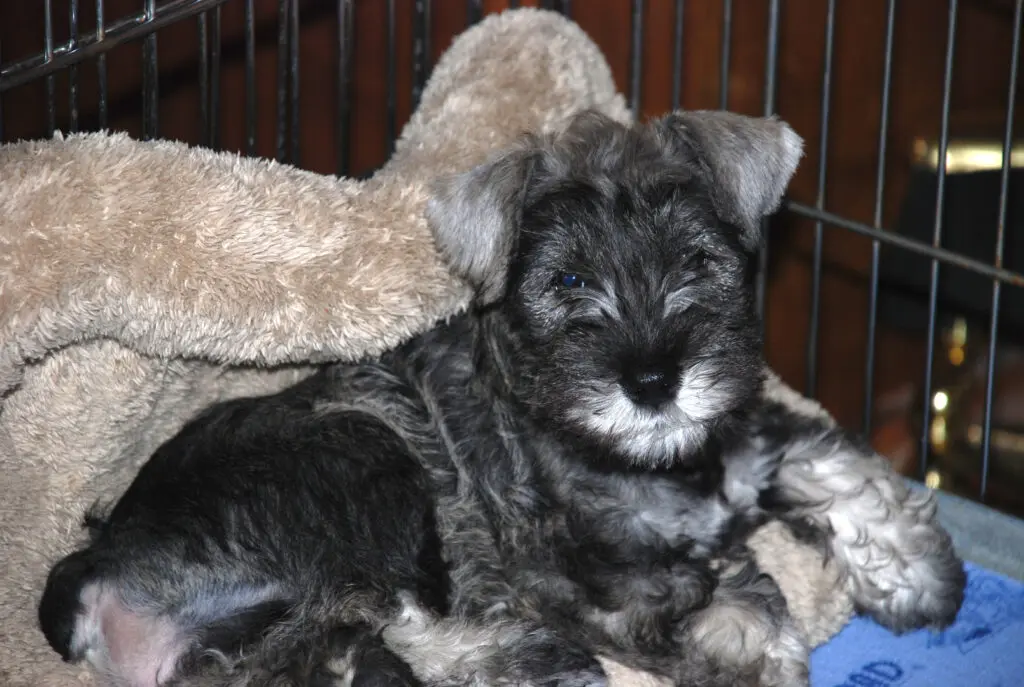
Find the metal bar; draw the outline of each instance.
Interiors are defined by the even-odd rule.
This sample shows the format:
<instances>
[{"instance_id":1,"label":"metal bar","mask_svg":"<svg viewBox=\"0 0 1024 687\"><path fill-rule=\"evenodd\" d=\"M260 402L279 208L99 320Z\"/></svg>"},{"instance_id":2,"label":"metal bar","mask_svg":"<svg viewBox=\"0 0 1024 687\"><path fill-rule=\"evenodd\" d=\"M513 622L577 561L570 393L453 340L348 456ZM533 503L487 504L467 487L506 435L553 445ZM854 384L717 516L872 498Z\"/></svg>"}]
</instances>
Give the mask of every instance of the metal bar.
<instances>
[{"instance_id":1,"label":"metal bar","mask_svg":"<svg viewBox=\"0 0 1024 687\"><path fill-rule=\"evenodd\" d=\"M815 207L819 210L824 210L827 180L827 157L834 43L835 11L835 0L828 0L826 17L824 63L823 67L817 188ZM805 395L813 399L816 395L818 358L818 338L820 325L821 286L823 262L823 226L821 221L816 221L814 231L812 286L809 329L806 350L806 378Z\"/></svg>"},{"instance_id":2,"label":"metal bar","mask_svg":"<svg viewBox=\"0 0 1024 687\"><path fill-rule=\"evenodd\" d=\"M1016 0L1015 7L1006 117L1003 145L1003 161L1001 173L996 246L994 266L1002 267L1004 257L1007 211L1009 199L1009 184L1011 164L1011 154L1021 36L1021 28L1024 21L1024 0ZM987 493L990 465L991 421L992 417L1000 302L1001 296L1001 283L994 280L993 285L987 366L982 446L982 473L979 488L979 500L985 502Z\"/></svg>"},{"instance_id":3,"label":"metal bar","mask_svg":"<svg viewBox=\"0 0 1024 687\"><path fill-rule=\"evenodd\" d=\"M878 137L875 199L873 223L875 229L881 229L883 219L886 157L891 93L896 0L888 0L879 136ZM872 242L872 252L870 276L867 337L867 347L865 357L865 401L863 417L863 432L866 437L871 433L873 409L875 361L879 291L881 242L876 238Z\"/></svg>"},{"instance_id":4,"label":"metal bar","mask_svg":"<svg viewBox=\"0 0 1024 687\"><path fill-rule=\"evenodd\" d=\"M934 248L941 248L943 224L943 214L946 174L946 151L948 144L951 95L954 61L958 0L949 0L947 44L946 49L939 145L939 164L937 172L937 188L935 204L935 221L932 244ZM923 404L922 431L920 443L920 476L923 481L927 473L931 415L931 402L933 378L933 364L938 314L939 261L932 259L929 298L929 321L927 337L923 396L926 402Z\"/></svg>"},{"instance_id":5,"label":"metal bar","mask_svg":"<svg viewBox=\"0 0 1024 687\"><path fill-rule=\"evenodd\" d=\"M277 79L276 115L277 119L276 144L276 158L278 162L284 162L287 154L287 133L288 53L288 46L289 0L280 0L279 4L278 21Z\"/></svg>"},{"instance_id":6,"label":"metal bar","mask_svg":"<svg viewBox=\"0 0 1024 687\"><path fill-rule=\"evenodd\" d=\"M571 0L562 0L560 12L565 16L571 19L572 15L572 5Z\"/></svg>"},{"instance_id":7,"label":"metal bar","mask_svg":"<svg viewBox=\"0 0 1024 687\"><path fill-rule=\"evenodd\" d=\"M255 73L255 21L253 0L246 0L244 10L245 56L245 96L246 100L245 113L245 153L249 156L256 156L256 115L257 101Z\"/></svg>"},{"instance_id":8,"label":"metal bar","mask_svg":"<svg viewBox=\"0 0 1024 687\"><path fill-rule=\"evenodd\" d=\"M198 76L199 98L199 108L201 145L205 147L210 146L209 132L210 126L210 113L209 78L210 74L209 63L209 31L208 26L209 20L208 11L197 16L197 25L199 45L199 72Z\"/></svg>"},{"instance_id":9,"label":"metal bar","mask_svg":"<svg viewBox=\"0 0 1024 687\"><path fill-rule=\"evenodd\" d=\"M719 97L719 108L723 110L728 109L730 74L730 67L732 32L732 21L733 17L732 0L723 0L723 13L722 38L720 62Z\"/></svg>"},{"instance_id":10,"label":"metal bar","mask_svg":"<svg viewBox=\"0 0 1024 687\"><path fill-rule=\"evenodd\" d=\"M289 42L290 57L289 62L290 104L290 124L291 144L290 163L297 166L301 164L301 142L300 71L299 67L300 59L300 23L299 0L291 0L289 25L290 29Z\"/></svg>"},{"instance_id":11,"label":"metal bar","mask_svg":"<svg viewBox=\"0 0 1024 687\"><path fill-rule=\"evenodd\" d=\"M4 121L3 96L0 92L0 143L3 143L5 141L4 132ZM0 41L0 64L2 64L3 57L2 46L2 41Z\"/></svg>"},{"instance_id":12,"label":"metal bar","mask_svg":"<svg viewBox=\"0 0 1024 687\"><path fill-rule=\"evenodd\" d=\"M481 21L483 14L483 0L467 0L467 7L466 11L467 19L467 26L471 26Z\"/></svg>"},{"instance_id":13,"label":"metal bar","mask_svg":"<svg viewBox=\"0 0 1024 687\"><path fill-rule=\"evenodd\" d=\"M778 46L781 6L781 0L769 0L767 26L767 41L765 66L764 115L769 116L775 114L776 83L778 64ZM762 242L758 258L758 268L755 280L756 308L763 335L767 301L767 279L769 248L767 239L770 228L770 219L766 218L761 222L762 236L766 237Z\"/></svg>"},{"instance_id":14,"label":"metal bar","mask_svg":"<svg viewBox=\"0 0 1024 687\"><path fill-rule=\"evenodd\" d=\"M430 40L431 6L430 0L415 0L414 9L413 42L412 50L413 58L412 91L411 95L412 107L415 110L419 103L430 69L430 53L431 49Z\"/></svg>"},{"instance_id":15,"label":"metal bar","mask_svg":"<svg viewBox=\"0 0 1024 687\"><path fill-rule=\"evenodd\" d=\"M143 42L143 140L151 140L157 138L159 129L158 112L159 95L158 88L158 71L157 38L155 32L151 32L144 37ZM152 22L155 14L155 0L145 0L145 13L147 21Z\"/></svg>"},{"instance_id":16,"label":"metal bar","mask_svg":"<svg viewBox=\"0 0 1024 687\"><path fill-rule=\"evenodd\" d=\"M350 174L351 161L350 145L351 111L351 90L353 55L354 15L354 0L338 0L337 17L338 23L338 130L336 139L337 143L337 172L339 176L346 176Z\"/></svg>"},{"instance_id":17,"label":"metal bar","mask_svg":"<svg viewBox=\"0 0 1024 687\"><path fill-rule=\"evenodd\" d=\"M0 69L0 93L54 73L71 65L99 56L117 46L143 37L169 24L188 18L227 1L225 0L167 0L155 9L152 19L148 19L145 12L118 21L93 35L80 38L77 48L72 49L69 43L53 47L52 59L46 58L46 53L15 62ZM102 7L102 0L98 0L97 7Z\"/></svg>"},{"instance_id":18,"label":"metal bar","mask_svg":"<svg viewBox=\"0 0 1024 687\"><path fill-rule=\"evenodd\" d=\"M511 9L515 9L519 7L519 0L508 0L508 8Z\"/></svg>"},{"instance_id":19,"label":"metal bar","mask_svg":"<svg viewBox=\"0 0 1024 687\"><path fill-rule=\"evenodd\" d=\"M98 124L101 129L106 129L108 124L108 78L105 51L97 55L97 70L99 97L98 108ZM96 28L95 39L97 45L106 45L107 38L104 13L104 0L96 0ZM0 80L0 93L3 89L2 78ZM81 49L76 47L76 51Z\"/></svg>"},{"instance_id":20,"label":"metal bar","mask_svg":"<svg viewBox=\"0 0 1024 687\"><path fill-rule=\"evenodd\" d=\"M681 108L682 86L683 50L685 0L675 0L674 35L673 44L672 95L671 106L674 111Z\"/></svg>"},{"instance_id":21,"label":"metal bar","mask_svg":"<svg viewBox=\"0 0 1024 687\"><path fill-rule=\"evenodd\" d=\"M214 8L211 25L210 68L209 96L210 100L209 113L209 118L206 123L207 127L207 138L212 149L219 149L221 145L220 138L220 126L221 118L220 107L221 85L221 62L222 43L221 20L221 7Z\"/></svg>"},{"instance_id":22,"label":"metal bar","mask_svg":"<svg viewBox=\"0 0 1024 687\"><path fill-rule=\"evenodd\" d=\"M783 202L783 207L787 210L814 220L820 220L826 224L846 229L853 232L934 260L974 272L982 276L1018 287L1024 287L1024 274L1003 268L993 266L953 251L908 238L901 234L881 229L825 211L820 211L811 206L788 199Z\"/></svg>"},{"instance_id":23,"label":"metal bar","mask_svg":"<svg viewBox=\"0 0 1024 687\"><path fill-rule=\"evenodd\" d=\"M388 0L387 9L387 57L386 132L386 156L390 157L394 149L397 128L396 117L396 59L395 20L395 0Z\"/></svg>"},{"instance_id":24,"label":"metal bar","mask_svg":"<svg viewBox=\"0 0 1024 687\"><path fill-rule=\"evenodd\" d=\"M68 68L69 92L69 131L74 132L79 131L78 70L77 65L73 65ZM69 7L69 43L73 49L78 40L79 32L78 0L70 0Z\"/></svg>"},{"instance_id":25,"label":"metal bar","mask_svg":"<svg viewBox=\"0 0 1024 687\"><path fill-rule=\"evenodd\" d=\"M54 46L52 16L52 0L44 0L44 33L45 37L44 52L46 63L52 63L54 56ZM56 127L55 76L51 73L46 76L47 129L49 137L53 137Z\"/></svg>"},{"instance_id":26,"label":"metal bar","mask_svg":"<svg viewBox=\"0 0 1024 687\"><path fill-rule=\"evenodd\" d=\"M644 0L632 0L631 26L630 63L630 107L635 118L639 117L642 104L641 101L644 24L643 20L644 12Z\"/></svg>"}]
</instances>

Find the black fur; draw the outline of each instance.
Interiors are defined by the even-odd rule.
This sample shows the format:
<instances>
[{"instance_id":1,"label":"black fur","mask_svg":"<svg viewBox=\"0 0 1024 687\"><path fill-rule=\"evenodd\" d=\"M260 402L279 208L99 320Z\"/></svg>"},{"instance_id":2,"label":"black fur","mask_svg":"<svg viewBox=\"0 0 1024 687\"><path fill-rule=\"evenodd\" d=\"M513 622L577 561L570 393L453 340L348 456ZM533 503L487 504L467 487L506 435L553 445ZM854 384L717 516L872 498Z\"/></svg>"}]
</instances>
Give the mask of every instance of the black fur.
<instances>
[{"instance_id":1,"label":"black fur","mask_svg":"<svg viewBox=\"0 0 1024 687\"><path fill-rule=\"evenodd\" d=\"M128 685L151 685L172 674L183 684L604 685L598 653L694 687L807 684L807 650L774 580L760 572L742 543L749 530L769 517L784 517L838 561L863 609L894 628L950 623L962 596L963 572L927 501L905 492L878 456L816 417L766 399L748 266L760 218L775 207L799 156L799 140L779 122L696 112L630 128L584 113L558 136L534 138L440 188L430 210L440 248L455 270L478 287L476 307L373 362L337 365L276 396L223 403L198 418L152 457L85 549L54 567L39 610L47 640L66 658L90 660ZM171 637L157 646L107 630L104 611L148 636ZM883 568L858 568L865 546L894 556ZM160 675L133 674L132 656L167 662ZM831 524L872 529L853 539ZM908 594L885 585L905 581Z\"/></svg>"}]
</instances>

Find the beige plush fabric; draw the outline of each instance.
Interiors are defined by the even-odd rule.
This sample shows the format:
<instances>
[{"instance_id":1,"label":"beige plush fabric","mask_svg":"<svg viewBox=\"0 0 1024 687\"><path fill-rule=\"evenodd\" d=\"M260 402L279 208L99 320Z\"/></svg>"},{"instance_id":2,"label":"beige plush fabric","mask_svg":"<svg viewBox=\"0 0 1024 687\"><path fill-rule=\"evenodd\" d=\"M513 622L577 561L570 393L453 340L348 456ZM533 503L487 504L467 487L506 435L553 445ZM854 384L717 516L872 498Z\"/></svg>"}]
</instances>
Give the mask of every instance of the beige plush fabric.
<instances>
[{"instance_id":1,"label":"beige plush fabric","mask_svg":"<svg viewBox=\"0 0 1024 687\"><path fill-rule=\"evenodd\" d=\"M307 374L309 362L355 358L383 351L464 306L468 293L441 265L422 214L427 183L433 176L467 168L524 131L551 128L573 111L590 106L624 121L630 117L600 51L575 25L548 11L521 10L491 17L460 37L441 61L389 164L365 183L321 176L262 160L246 159L167 142L139 143L120 135L83 135L0 147L0 494L0 684L11 687L42 687L88 684L85 669L63 665L35 627L35 606L49 565L76 543L82 512L96 497L115 498L141 462L201 407L224 398L275 391ZM851 610L832 569L777 528L766 528L757 538L760 560L780 581L812 644L826 640L847 620ZM617 687L652 685L648 677L611 665Z\"/></svg>"}]
</instances>

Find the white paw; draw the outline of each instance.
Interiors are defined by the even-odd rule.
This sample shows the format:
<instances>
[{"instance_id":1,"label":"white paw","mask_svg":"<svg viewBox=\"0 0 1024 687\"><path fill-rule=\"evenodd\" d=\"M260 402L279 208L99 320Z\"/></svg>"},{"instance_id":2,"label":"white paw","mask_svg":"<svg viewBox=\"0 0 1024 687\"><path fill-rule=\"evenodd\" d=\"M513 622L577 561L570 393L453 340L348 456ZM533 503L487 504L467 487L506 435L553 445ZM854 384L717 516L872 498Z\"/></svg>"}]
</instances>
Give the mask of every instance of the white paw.
<instances>
[{"instance_id":1,"label":"white paw","mask_svg":"<svg viewBox=\"0 0 1024 687\"><path fill-rule=\"evenodd\" d=\"M869 615L888 628L898 632L925 627L942 628L953 621L962 601L966 578L961 559L955 553L950 538L937 522L935 498L928 492L910 490L881 456L860 453L841 443L833 446L808 446L796 456L785 458L778 480L790 499L806 505L798 510L799 515L832 532L830 549L846 580L848 590L858 610Z\"/></svg>"}]
</instances>

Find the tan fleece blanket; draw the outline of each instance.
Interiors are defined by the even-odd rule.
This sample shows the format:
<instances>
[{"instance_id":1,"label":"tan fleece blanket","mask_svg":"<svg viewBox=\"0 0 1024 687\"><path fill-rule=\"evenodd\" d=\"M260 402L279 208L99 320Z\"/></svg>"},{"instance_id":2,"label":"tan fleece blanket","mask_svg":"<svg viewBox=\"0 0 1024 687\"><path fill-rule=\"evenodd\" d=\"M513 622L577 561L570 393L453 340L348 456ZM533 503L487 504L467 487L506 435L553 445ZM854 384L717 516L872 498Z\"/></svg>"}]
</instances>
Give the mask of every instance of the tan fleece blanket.
<instances>
[{"instance_id":1,"label":"tan fleece blanket","mask_svg":"<svg viewBox=\"0 0 1024 687\"><path fill-rule=\"evenodd\" d=\"M90 134L0 147L0 493L0 683L10 687L88 684L85 668L63 665L36 628L36 603L49 565L75 544L83 511L98 497L115 498L149 454L199 409L220 399L277 390L308 373L308 363L368 356L389 348L465 305L468 293L441 265L422 214L429 179L466 168L526 130L548 129L579 108L592 107L624 121L630 117L602 55L577 26L548 11L520 10L491 17L459 37L437 66L419 108L404 131L392 161L365 183L321 176L282 165L163 142L140 143L121 135ZM830 566L771 526L760 532L755 544L763 567L778 579L813 645L836 633L850 615L850 603ZM647 676L610 665L616 687L653 684ZM807 403L774 380L771 387L797 405Z\"/></svg>"}]
</instances>

